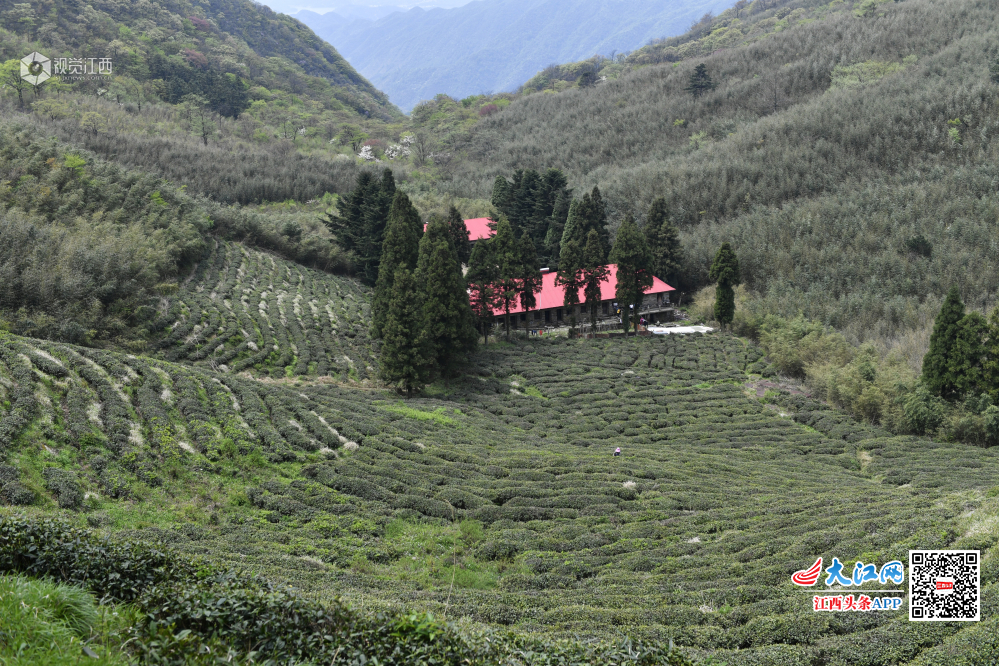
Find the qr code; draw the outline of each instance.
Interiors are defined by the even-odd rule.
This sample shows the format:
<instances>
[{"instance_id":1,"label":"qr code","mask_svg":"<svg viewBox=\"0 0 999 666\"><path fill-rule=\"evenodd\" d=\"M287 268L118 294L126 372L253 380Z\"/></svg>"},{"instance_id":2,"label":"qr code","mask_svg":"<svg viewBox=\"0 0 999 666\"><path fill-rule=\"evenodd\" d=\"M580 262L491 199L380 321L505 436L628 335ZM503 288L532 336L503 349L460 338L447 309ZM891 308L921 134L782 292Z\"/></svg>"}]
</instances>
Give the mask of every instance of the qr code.
<instances>
[{"instance_id":1,"label":"qr code","mask_svg":"<svg viewBox=\"0 0 999 666\"><path fill-rule=\"evenodd\" d=\"M909 620L914 621L980 621L980 550L936 550L909 551Z\"/></svg>"}]
</instances>

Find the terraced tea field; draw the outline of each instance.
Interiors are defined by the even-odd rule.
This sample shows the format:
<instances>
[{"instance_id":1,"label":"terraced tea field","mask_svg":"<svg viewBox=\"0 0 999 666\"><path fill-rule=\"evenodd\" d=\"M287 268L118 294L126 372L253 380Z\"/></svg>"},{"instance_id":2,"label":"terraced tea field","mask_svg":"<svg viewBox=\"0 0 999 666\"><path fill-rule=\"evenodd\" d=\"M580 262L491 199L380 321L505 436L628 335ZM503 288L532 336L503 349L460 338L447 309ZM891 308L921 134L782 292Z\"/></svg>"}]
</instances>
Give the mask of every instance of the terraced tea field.
<instances>
[{"instance_id":1,"label":"terraced tea field","mask_svg":"<svg viewBox=\"0 0 999 666\"><path fill-rule=\"evenodd\" d=\"M376 362L369 339L370 313L368 290L353 280L340 278L233 243L216 241L210 254L203 259L174 296L163 299L154 329L162 332L158 344L163 358L173 361L184 361L215 370L237 372L248 370L273 377L329 375L354 379L368 378Z\"/></svg>"},{"instance_id":2,"label":"terraced tea field","mask_svg":"<svg viewBox=\"0 0 999 666\"><path fill-rule=\"evenodd\" d=\"M80 522L145 538L160 538L181 550L212 555L294 583L321 599L338 595L363 608L415 608L529 632L671 640L732 664L814 664L979 663L996 649L999 560L996 556L999 455L994 451L884 434L803 397L756 398L745 383L764 367L757 349L732 336L708 336L583 341L541 340L492 345L480 353L464 380L432 386L424 398L405 401L390 393L330 382L263 382L210 369L15 338L0 343L2 433L18 439L7 460L21 471L15 489L36 496L40 509L57 503ZM810 594L791 585L790 574L820 557L881 562L906 558L907 549L954 546L989 550L984 562L982 624L909 623L904 613L813 613ZM241 253L217 262L220 277L241 257Z\"/></svg>"}]
</instances>

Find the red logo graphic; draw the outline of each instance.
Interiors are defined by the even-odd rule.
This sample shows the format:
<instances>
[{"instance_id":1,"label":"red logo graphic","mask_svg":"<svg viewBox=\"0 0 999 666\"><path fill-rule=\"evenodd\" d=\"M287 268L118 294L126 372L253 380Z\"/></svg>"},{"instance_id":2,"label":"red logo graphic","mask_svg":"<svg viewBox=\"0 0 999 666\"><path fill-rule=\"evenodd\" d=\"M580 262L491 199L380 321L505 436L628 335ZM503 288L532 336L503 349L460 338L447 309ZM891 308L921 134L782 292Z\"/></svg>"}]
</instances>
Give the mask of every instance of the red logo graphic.
<instances>
[{"instance_id":1,"label":"red logo graphic","mask_svg":"<svg viewBox=\"0 0 999 666\"><path fill-rule=\"evenodd\" d=\"M954 586L954 582L940 580L936 582L936 590L952 590Z\"/></svg>"},{"instance_id":2,"label":"red logo graphic","mask_svg":"<svg viewBox=\"0 0 999 666\"><path fill-rule=\"evenodd\" d=\"M802 586L810 586L815 585L821 573L823 559L820 557L811 567L806 570L799 571L792 575L792 582L797 585Z\"/></svg>"}]
</instances>

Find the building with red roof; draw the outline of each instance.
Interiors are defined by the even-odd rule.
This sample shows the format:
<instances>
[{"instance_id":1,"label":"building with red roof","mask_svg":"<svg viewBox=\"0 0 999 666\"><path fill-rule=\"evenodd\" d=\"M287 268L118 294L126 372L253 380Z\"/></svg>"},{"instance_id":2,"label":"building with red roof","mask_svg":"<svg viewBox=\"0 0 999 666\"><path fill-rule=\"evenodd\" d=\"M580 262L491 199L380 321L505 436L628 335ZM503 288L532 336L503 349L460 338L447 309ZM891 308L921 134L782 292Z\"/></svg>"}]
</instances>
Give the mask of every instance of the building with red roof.
<instances>
[{"instance_id":1,"label":"building with red roof","mask_svg":"<svg viewBox=\"0 0 999 666\"><path fill-rule=\"evenodd\" d=\"M544 269L542 276L542 290L536 295L537 307L529 311L525 311L518 301L511 309L511 326L530 328L540 328L568 323L568 319L573 313L564 307L564 287L556 283L557 273ZM675 289L658 278L653 276L653 285L645 290L645 298L638 314L651 321L672 320L673 310L669 296ZM608 276L601 282L601 303L598 315L604 317L614 316L617 265L608 263ZM583 322L588 316L583 305L576 306L576 322ZM495 308L494 315L501 319L506 313L502 308ZM581 304L585 302L585 296L581 288L578 296Z\"/></svg>"},{"instance_id":2,"label":"building with red roof","mask_svg":"<svg viewBox=\"0 0 999 666\"><path fill-rule=\"evenodd\" d=\"M473 243L479 240L490 238L496 231L488 225L496 223L488 218L473 218L471 219L465 219L464 221L469 234L469 240ZM424 224L424 232L428 225Z\"/></svg>"}]
</instances>

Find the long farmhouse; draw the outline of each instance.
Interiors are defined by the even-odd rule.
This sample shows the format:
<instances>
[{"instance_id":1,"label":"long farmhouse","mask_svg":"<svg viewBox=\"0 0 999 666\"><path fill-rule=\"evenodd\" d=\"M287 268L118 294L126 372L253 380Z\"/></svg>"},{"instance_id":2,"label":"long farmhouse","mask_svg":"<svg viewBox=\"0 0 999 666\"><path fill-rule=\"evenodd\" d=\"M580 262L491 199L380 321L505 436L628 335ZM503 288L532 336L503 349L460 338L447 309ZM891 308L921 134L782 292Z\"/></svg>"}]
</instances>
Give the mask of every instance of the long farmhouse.
<instances>
[{"instance_id":1,"label":"long farmhouse","mask_svg":"<svg viewBox=\"0 0 999 666\"><path fill-rule=\"evenodd\" d=\"M584 305L575 306L575 312L564 306L564 287L556 284L556 273L546 268L542 270L542 288L536 299L537 307L526 311L518 302L515 308L511 308L511 325L518 328L539 329L567 324L573 313L580 324L589 318ZM676 290L655 276L652 285L646 292L638 315L651 322L672 321L674 312L669 293ZM608 277L601 283L601 302L598 312L600 318L616 317L617 306L615 297L617 265L608 263ZM473 218L464 220L471 242L489 238L496 231L490 226L494 222L488 218ZM505 310L499 309L494 311L497 317L505 316ZM579 298L581 304L586 300L581 288Z\"/></svg>"}]
</instances>

